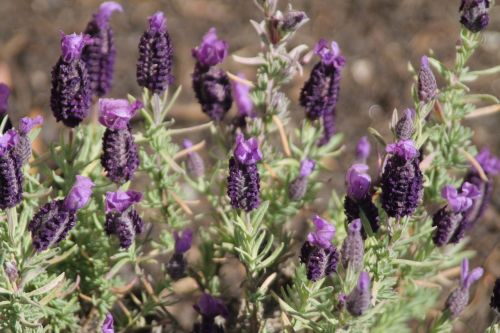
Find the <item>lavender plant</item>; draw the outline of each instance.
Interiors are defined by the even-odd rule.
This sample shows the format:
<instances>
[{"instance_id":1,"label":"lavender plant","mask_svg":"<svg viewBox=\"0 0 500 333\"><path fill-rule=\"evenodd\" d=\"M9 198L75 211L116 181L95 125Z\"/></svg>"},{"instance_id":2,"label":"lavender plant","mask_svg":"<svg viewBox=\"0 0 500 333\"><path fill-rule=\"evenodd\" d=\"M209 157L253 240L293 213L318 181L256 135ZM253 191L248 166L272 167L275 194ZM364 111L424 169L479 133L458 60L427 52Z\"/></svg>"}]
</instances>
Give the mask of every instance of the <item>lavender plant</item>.
<instances>
[{"instance_id":1,"label":"lavender plant","mask_svg":"<svg viewBox=\"0 0 500 333\"><path fill-rule=\"evenodd\" d=\"M211 28L191 53L196 62L192 75L192 89L209 122L179 129L169 114L182 90L180 86L173 92L173 41L169 35L164 12L157 12L149 17L149 25L138 43L137 80L143 95L118 99L104 98L111 86L116 51L109 16L123 7L113 2L104 2L81 34L62 35L61 56L52 71L51 106L54 117L67 127L45 154L32 153L32 143L39 133L43 118L24 118L13 128L7 115L9 88L0 84L0 331L5 332L326 332L394 332L411 331L448 332L468 305L474 283L484 275L481 266L470 270L468 258L475 254L465 248L468 231L479 222L493 194L493 177L500 172L500 160L484 147L479 154L472 142L472 130L463 124L463 119L480 113L469 100L482 95L471 94L467 84L481 77L500 73L500 67L474 71L465 66L481 42L481 31L487 27L489 0L463 0L460 8L462 28L454 66L449 69L432 54L422 57L419 71L414 71L414 105L391 119L392 138L385 138L374 128L368 129L374 139L361 138L347 175L345 196L322 185L321 176L329 172L325 162L342 154L342 136L335 128L335 118L344 114L338 107L342 68L350 61L335 41L320 40L308 54L306 44L289 49L290 42L308 19L305 13L292 8L280 12L277 0L254 0L263 17L260 22L251 21L261 41L261 50L255 57L232 56L240 64L257 67L255 80L226 71L223 63L232 48ZM313 56L319 57L300 92L299 126L295 129L290 115L293 107L285 89ZM442 290L442 271L453 272L460 266L460 281L452 292ZM183 324L176 310L181 301L192 304L191 325ZM500 282L496 280L490 304L497 317L500 310ZM367 165L374 144L382 152L376 173ZM242 272L237 283L227 281L226 270ZM98 121L86 120L93 102L98 110ZM316 198L328 195L327 206L320 209ZM238 112L234 119L227 119L234 100ZM499 332L498 317L487 331ZM194 133L207 139L194 144Z\"/></svg>"}]
</instances>

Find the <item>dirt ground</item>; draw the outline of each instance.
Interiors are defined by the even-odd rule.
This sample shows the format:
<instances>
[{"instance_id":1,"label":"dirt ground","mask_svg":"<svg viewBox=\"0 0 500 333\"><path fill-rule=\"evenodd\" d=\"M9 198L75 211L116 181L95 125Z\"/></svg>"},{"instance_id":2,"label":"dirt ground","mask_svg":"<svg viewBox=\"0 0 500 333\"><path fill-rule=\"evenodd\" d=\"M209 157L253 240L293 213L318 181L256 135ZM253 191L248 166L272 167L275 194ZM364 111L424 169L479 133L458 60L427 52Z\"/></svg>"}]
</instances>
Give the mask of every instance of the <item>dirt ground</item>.
<instances>
[{"instance_id":1,"label":"dirt ground","mask_svg":"<svg viewBox=\"0 0 500 333\"><path fill-rule=\"evenodd\" d=\"M454 49L459 30L458 17L459 0L291 0L293 7L307 12L311 20L297 36L294 42L312 45L321 37L338 41L347 60L347 65L343 73L340 104L338 108L338 126L346 135L347 154L352 154L356 140L365 133L367 127L374 126L387 135L390 116L394 108L402 109L411 103L410 92L412 81L407 69L408 61L418 66L418 59L431 48L445 64L453 63ZM168 27L175 46L175 84L185 87L174 112L180 124L198 123L205 119L194 99L190 78L194 62L190 55L190 50L211 26L217 27L219 36L229 41L231 52L241 55L252 55L258 51L258 41L248 21L259 16L251 0L141 0L130 1L121 0L126 13L114 15L112 19L118 53L114 88L109 96L122 98L128 93L138 96L140 91L135 78L138 39L147 25L147 17L157 10L165 11L168 21ZM47 116L47 126L52 129L61 128L50 115L49 103L50 71L59 56L59 30L69 33L82 31L91 15L101 2L93 0L0 0L0 81L7 82L13 87L10 112L17 118L33 113L41 113ZM484 219L472 232L469 246L479 252L473 263L485 265L486 273L475 293L472 304L456 326L456 332L480 332L493 317L487 305L494 278L500 276L500 192L496 191L493 202ZM470 65L476 70L500 64L500 5L491 10L491 21L482 46ZM468 122L475 130L475 142L480 146L487 145L500 156L500 141L499 137L500 113ZM471 86L474 91L500 96L500 76L485 78ZM299 92L311 67L307 66L305 77L299 78L289 85L289 91L294 102L290 107L297 120L303 118L303 111L297 104ZM338 161L332 181L340 190L343 185L343 175L348 165ZM42 132L45 144L55 138L57 130ZM230 59L224 65L233 72L242 68ZM244 68L251 78L252 68ZM282 8L287 1L281 0Z\"/></svg>"}]
</instances>

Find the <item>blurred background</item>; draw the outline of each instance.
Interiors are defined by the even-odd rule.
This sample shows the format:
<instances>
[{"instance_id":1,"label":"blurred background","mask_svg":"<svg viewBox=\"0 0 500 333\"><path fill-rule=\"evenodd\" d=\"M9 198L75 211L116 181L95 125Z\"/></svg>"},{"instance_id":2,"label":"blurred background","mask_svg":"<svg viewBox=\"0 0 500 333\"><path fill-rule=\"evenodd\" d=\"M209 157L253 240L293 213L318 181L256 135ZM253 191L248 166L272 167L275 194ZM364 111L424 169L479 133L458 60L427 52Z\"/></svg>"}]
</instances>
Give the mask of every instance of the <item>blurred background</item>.
<instances>
[{"instance_id":1,"label":"blurred background","mask_svg":"<svg viewBox=\"0 0 500 333\"><path fill-rule=\"evenodd\" d=\"M345 133L346 153L351 156L356 142L369 126L375 127L384 135L389 135L388 122L394 109L402 110L411 104L412 75L408 72L408 61L418 68L420 57L431 49L447 66L454 62L454 50L460 28L458 9L461 0L291 0L292 7L305 11L311 19L296 36L292 44L304 43L312 46L320 37L337 40L348 62L344 70L336 128ZM139 97L140 90L136 83L135 68L138 41L147 24L147 17L157 10L165 11L168 21L168 26L175 48L174 63L175 85L183 85L183 91L172 113L180 125L190 125L208 120L200 110L191 88L191 74L194 63L189 50L198 43L209 28L215 26L220 37L228 41L232 53L249 56L259 52L259 41L249 23L250 19L260 20L260 14L251 0L121 0L126 12L114 14L111 21L115 34L117 57L114 85L109 97L124 98L128 92ZM39 149L43 149L57 137L61 125L54 122L49 107L50 85L50 71L60 54L59 31L67 33L81 32L102 1L89 0L0 0L0 82L6 82L12 89L9 112L14 121L28 114L42 114L47 117ZM473 261L473 265L484 265L486 273L477 288L471 305L456 326L456 332L481 332L492 318L488 303L494 277L500 276L500 198L497 190L492 204L483 220L472 232L469 247L477 251L478 255ZM469 64L474 69L483 69L500 64L500 5L490 10L491 23L484 35L484 42ZM500 155L500 113L467 121L475 131L475 143L480 147L488 145L496 155ZM303 77L299 77L287 87L292 100L291 111L296 123L303 118L303 111L297 103L299 92L313 64L309 63ZM500 75L482 78L471 86L473 91L500 96ZM350 158L335 163L331 181L340 190L343 186L343 176ZM224 65L230 72L244 71L249 78L254 78L253 68L244 68L228 58ZM281 0L281 9L286 8L287 1Z\"/></svg>"}]
</instances>

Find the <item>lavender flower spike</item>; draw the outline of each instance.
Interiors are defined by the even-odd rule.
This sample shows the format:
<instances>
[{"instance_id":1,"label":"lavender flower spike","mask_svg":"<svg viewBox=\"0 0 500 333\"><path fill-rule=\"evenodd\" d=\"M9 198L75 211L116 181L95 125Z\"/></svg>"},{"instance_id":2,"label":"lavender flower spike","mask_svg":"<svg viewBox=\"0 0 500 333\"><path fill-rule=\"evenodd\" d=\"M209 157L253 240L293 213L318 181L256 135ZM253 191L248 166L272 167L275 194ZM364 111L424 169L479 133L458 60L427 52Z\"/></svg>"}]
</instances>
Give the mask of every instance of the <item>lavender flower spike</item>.
<instances>
[{"instance_id":1,"label":"lavender flower spike","mask_svg":"<svg viewBox=\"0 0 500 333\"><path fill-rule=\"evenodd\" d=\"M414 131L414 119L416 113L414 109L409 108L404 111L401 119L396 123L395 130L396 137L400 140L400 144L403 145L409 143ZM394 147L396 146L391 146Z\"/></svg>"},{"instance_id":2,"label":"lavender flower spike","mask_svg":"<svg viewBox=\"0 0 500 333\"><path fill-rule=\"evenodd\" d=\"M14 129L10 129L4 135L0 134L0 209L12 208L22 201L23 183L22 161L16 153L15 148L19 143L20 139L18 134Z\"/></svg>"},{"instance_id":3,"label":"lavender flower spike","mask_svg":"<svg viewBox=\"0 0 500 333\"><path fill-rule=\"evenodd\" d=\"M220 40L217 36L216 30L213 26L204 36L200 45L192 50L192 54L199 64L205 67L211 67L216 65L222 63L228 54L228 49L229 47L226 41Z\"/></svg>"},{"instance_id":4,"label":"lavender flower spike","mask_svg":"<svg viewBox=\"0 0 500 333\"><path fill-rule=\"evenodd\" d=\"M25 117L21 118L18 133L19 131L19 142L15 148L15 153L18 157L23 165L28 162L31 157L32 153L32 144L28 135L34 127L38 125L42 125L44 121L43 117L39 115L34 118Z\"/></svg>"},{"instance_id":5,"label":"lavender flower spike","mask_svg":"<svg viewBox=\"0 0 500 333\"><path fill-rule=\"evenodd\" d=\"M91 101L91 87L86 66L81 59L82 49L91 41L87 35L77 34L66 35L62 34L61 43L62 54L59 60L52 70L52 82L50 102L52 111L57 121L62 121L67 127L76 127L88 114Z\"/></svg>"},{"instance_id":6,"label":"lavender flower spike","mask_svg":"<svg viewBox=\"0 0 500 333\"><path fill-rule=\"evenodd\" d=\"M186 272L187 262L185 258L185 254L191 247L192 243L193 231L190 229L186 229L180 234L176 231L174 232L175 246L174 252L168 263L167 262L166 270L169 275L173 280L177 280L185 276Z\"/></svg>"},{"instance_id":7,"label":"lavender flower spike","mask_svg":"<svg viewBox=\"0 0 500 333\"><path fill-rule=\"evenodd\" d=\"M64 201L64 208L71 212L75 212L83 207L87 204L90 199L94 185L90 178L83 176L77 175L76 180L72 188L66 197Z\"/></svg>"},{"instance_id":8,"label":"lavender flower spike","mask_svg":"<svg viewBox=\"0 0 500 333\"><path fill-rule=\"evenodd\" d=\"M500 278L497 278L494 286L492 296L491 295L490 307L499 313L500 313Z\"/></svg>"},{"instance_id":9,"label":"lavender flower spike","mask_svg":"<svg viewBox=\"0 0 500 333\"><path fill-rule=\"evenodd\" d=\"M347 297L346 303L347 309L351 315L356 316L361 316L370 306L371 299L371 295L370 278L367 272L361 272L358 281L357 285L355 288Z\"/></svg>"},{"instance_id":10,"label":"lavender flower spike","mask_svg":"<svg viewBox=\"0 0 500 333\"><path fill-rule=\"evenodd\" d=\"M462 0L461 4L459 9L461 14L460 22L469 30L476 33L482 31L489 24L489 20L488 9L490 6L490 0Z\"/></svg>"},{"instance_id":11,"label":"lavender flower spike","mask_svg":"<svg viewBox=\"0 0 500 333\"><path fill-rule=\"evenodd\" d=\"M139 85L146 88L155 93L161 94L166 90L168 86L172 84L174 79L172 72L173 62L173 48L170 36L167 30L167 22L162 12L157 12L149 17L149 26L148 30L144 32L140 40L139 47L139 56L137 64L137 80Z\"/></svg>"},{"instance_id":12,"label":"lavender flower spike","mask_svg":"<svg viewBox=\"0 0 500 333\"><path fill-rule=\"evenodd\" d=\"M424 55L421 59L421 66L418 75L418 94L420 102L428 103L437 97L437 93L438 89L435 77L430 67L428 57Z\"/></svg>"},{"instance_id":13,"label":"lavender flower spike","mask_svg":"<svg viewBox=\"0 0 500 333\"><path fill-rule=\"evenodd\" d=\"M343 266L346 268L349 266L353 268L356 272L362 269L363 263L364 249L364 245L361 233L362 224L360 219L356 219L349 224L348 229L348 234L343 243L341 250L341 257Z\"/></svg>"},{"instance_id":14,"label":"lavender flower spike","mask_svg":"<svg viewBox=\"0 0 500 333\"><path fill-rule=\"evenodd\" d=\"M105 231L109 235L115 234L119 238L121 248L128 248L132 243L136 235L142 232L144 227L144 223L133 206L142 199L142 194L134 191L118 192L107 192L105 201L106 213Z\"/></svg>"},{"instance_id":15,"label":"lavender flower spike","mask_svg":"<svg viewBox=\"0 0 500 333\"><path fill-rule=\"evenodd\" d=\"M229 314L226 306L221 300L214 297L208 294L204 293L196 305L194 305L194 308L202 317L201 323L195 323L192 333L224 333L224 328L215 322L215 317L220 316L227 317Z\"/></svg>"},{"instance_id":16,"label":"lavender flower spike","mask_svg":"<svg viewBox=\"0 0 500 333\"><path fill-rule=\"evenodd\" d=\"M291 182L288 191L290 200L297 201L303 198L307 190L309 177L311 175L315 168L316 163L310 159L305 159L301 161L301 162L299 175Z\"/></svg>"},{"instance_id":17,"label":"lavender flower spike","mask_svg":"<svg viewBox=\"0 0 500 333\"><path fill-rule=\"evenodd\" d=\"M198 178L203 176L205 172L205 166L202 158L196 151L188 152L187 167L188 171L193 177ZM193 146L191 141L187 139L184 139L183 144L184 148L188 149L189 148Z\"/></svg>"},{"instance_id":18,"label":"lavender flower spike","mask_svg":"<svg viewBox=\"0 0 500 333\"><path fill-rule=\"evenodd\" d=\"M357 144L355 153L356 155L356 161L359 163L366 163L371 151L371 145L367 137L368 136L365 136L361 137Z\"/></svg>"},{"instance_id":19,"label":"lavender flower spike","mask_svg":"<svg viewBox=\"0 0 500 333\"><path fill-rule=\"evenodd\" d=\"M101 4L98 12L94 14L90 22L88 23L84 33L91 37L91 42L84 49L82 55L82 59L85 63L88 71L90 84L93 94L100 97L105 95L111 90L116 53L116 49L114 43L113 31L108 23L113 12L123 12L122 6L114 1L108 1Z\"/></svg>"},{"instance_id":20,"label":"lavender flower spike","mask_svg":"<svg viewBox=\"0 0 500 333\"><path fill-rule=\"evenodd\" d=\"M0 115L1 115L7 112L8 106L8 100L10 95L10 91L9 87L5 84L4 83L0 83Z\"/></svg>"},{"instance_id":21,"label":"lavender flower spike","mask_svg":"<svg viewBox=\"0 0 500 333\"><path fill-rule=\"evenodd\" d=\"M480 267L476 268L469 273L469 263L467 258L465 258L462 263L461 268L461 277L459 286L451 293L446 302L446 308L450 311L453 318L458 317L468 304L469 300L469 290L473 283L478 280L482 277L484 270Z\"/></svg>"},{"instance_id":22,"label":"lavender flower spike","mask_svg":"<svg viewBox=\"0 0 500 333\"><path fill-rule=\"evenodd\" d=\"M106 316L101 328L102 333L115 333L114 326L114 319L111 313L108 313Z\"/></svg>"},{"instance_id":23,"label":"lavender flower spike","mask_svg":"<svg viewBox=\"0 0 500 333\"><path fill-rule=\"evenodd\" d=\"M313 216L313 222L317 230L308 234L307 240L303 245L301 249L300 261L305 264L307 272L307 278L314 282L319 280L326 276L327 276L336 271L338 263L339 257L337 249L331 242L335 234L335 227L319 217L320 216Z\"/></svg>"}]
</instances>

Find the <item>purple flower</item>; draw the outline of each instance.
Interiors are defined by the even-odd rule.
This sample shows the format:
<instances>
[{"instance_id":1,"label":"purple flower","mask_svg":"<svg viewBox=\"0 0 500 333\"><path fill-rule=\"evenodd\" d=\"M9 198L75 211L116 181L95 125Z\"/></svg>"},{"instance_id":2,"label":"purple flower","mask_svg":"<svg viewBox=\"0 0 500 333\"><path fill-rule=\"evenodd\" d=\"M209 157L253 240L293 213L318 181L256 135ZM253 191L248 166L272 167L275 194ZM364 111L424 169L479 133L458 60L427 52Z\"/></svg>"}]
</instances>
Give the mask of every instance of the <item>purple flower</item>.
<instances>
[{"instance_id":1,"label":"purple flower","mask_svg":"<svg viewBox=\"0 0 500 333\"><path fill-rule=\"evenodd\" d=\"M102 333L115 333L114 326L114 321L113 317L111 313L107 313L107 314L103 323L101 327Z\"/></svg>"},{"instance_id":2,"label":"purple flower","mask_svg":"<svg viewBox=\"0 0 500 333\"><path fill-rule=\"evenodd\" d=\"M367 272L361 272L358 281L357 285L351 293L347 296L346 305L347 309L351 315L356 316L361 316L370 306L371 299L371 295L370 278Z\"/></svg>"},{"instance_id":3,"label":"purple flower","mask_svg":"<svg viewBox=\"0 0 500 333\"><path fill-rule=\"evenodd\" d=\"M371 187L371 177L366 173L369 169L367 165L363 164L355 164L350 168L348 170L346 176L347 191L347 195L351 198L355 200L360 200L364 198L368 193Z\"/></svg>"},{"instance_id":4,"label":"purple flower","mask_svg":"<svg viewBox=\"0 0 500 333\"><path fill-rule=\"evenodd\" d=\"M360 219L356 219L349 224L348 229L348 233L342 245L341 252L342 265L346 268L349 266L353 268L356 271L360 271L363 265L364 248L364 244L363 239L361 233L362 224Z\"/></svg>"},{"instance_id":5,"label":"purple flower","mask_svg":"<svg viewBox=\"0 0 500 333\"><path fill-rule=\"evenodd\" d=\"M192 246L192 241L193 233L191 229L185 229L180 233L175 231L173 235L175 240L175 248L174 252L172 256L168 262L166 267L166 271L173 280L177 280L185 276L186 272L187 262L184 255Z\"/></svg>"},{"instance_id":6,"label":"purple flower","mask_svg":"<svg viewBox=\"0 0 500 333\"><path fill-rule=\"evenodd\" d=\"M473 204L473 199L480 198L481 194L476 186L470 183L466 182L461 186L461 193L459 194L457 190L451 185L447 185L442 189L441 194L444 199L448 201L448 205L454 213L464 212L468 210Z\"/></svg>"},{"instance_id":7,"label":"purple flower","mask_svg":"<svg viewBox=\"0 0 500 333\"><path fill-rule=\"evenodd\" d=\"M480 164L484 172L488 175L497 175L500 171L500 159L493 155L488 148L484 148L477 154L476 159L476 161Z\"/></svg>"},{"instance_id":8,"label":"purple flower","mask_svg":"<svg viewBox=\"0 0 500 333\"><path fill-rule=\"evenodd\" d=\"M460 22L469 30L476 33L482 31L488 25L489 21L488 9L490 5L490 0L462 0L459 10L460 10L461 14Z\"/></svg>"},{"instance_id":9,"label":"purple flower","mask_svg":"<svg viewBox=\"0 0 500 333\"><path fill-rule=\"evenodd\" d=\"M131 103L124 99L120 99L101 98L99 101L99 107L100 111L99 118L100 123L106 127L115 130L120 130L127 129L128 125L130 121L135 115L139 109L143 107L143 105L140 101L136 101Z\"/></svg>"},{"instance_id":10,"label":"purple flower","mask_svg":"<svg viewBox=\"0 0 500 333\"><path fill-rule=\"evenodd\" d=\"M16 153L15 148L20 141L19 136L14 129L9 129L4 135L0 134L0 209L4 209L13 207L22 201L23 183L22 161Z\"/></svg>"},{"instance_id":11,"label":"purple flower","mask_svg":"<svg viewBox=\"0 0 500 333\"><path fill-rule=\"evenodd\" d=\"M305 159L301 161L300 169L300 173L299 173L301 177L307 177L314 171L316 164L314 160L309 159Z\"/></svg>"},{"instance_id":12,"label":"purple flower","mask_svg":"<svg viewBox=\"0 0 500 333\"><path fill-rule=\"evenodd\" d=\"M252 138L245 140L243 135L239 134L236 139L236 145L234 151L234 156L237 161L242 164L247 165L255 164L262 159L262 154L259 147L259 143L257 138Z\"/></svg>"},{"instance_id":13,"label":"purple flower","mask_svg":"<svg viewBox=\"0 0 500 333\"><path fill-rule=\"evenodd\" d=\"M436 80L432 71L430 67L428 57L424 55L421 59L421 66L418 75L418 92L419 100L424 103L428 103L429 102L437 97L437 92L438 90Z\"/></svg>"},{"instance_id":14,"label":"purple flower","mask_svg":"<svg viewBox=\"0 0 500 333\"><path fill-rule=\"evenodd\" d=\"M323 248L327 248L331 247L331 242L335 235L336 230L334 226L323 219L317 215L313 216L313 221L316 231L312 232L307 235L307 241L312 245L317 246Z\"/></svg>"},{"instance_id":15,"label":"purple flower","mask_svg":"<svg viewBox=\"0 0 500 333\"><path fill-rule=\"evenodd\" d=\"M162 12L157 12L149 17L149 29L143 33L139 43L139 56L137 64L137 80L139 85L146 88L155 93L160 94L164 92L168 86L172 84L174 79L172 72L173 62L173 47L171 39L167 29L167 22Z\"/></svg>"},{"instance_id":16,"label":"purple flower","mask_svg":"<svg viewBox=\"0 0 500 333\"><path fill-rule=\"evenodd\" d=\"M57 121L61 121L68 127L76 127L88 114L91 102L92 90L88 76L88 72L85 64L80 58L83 47L90 41L89 37L81 34L66 35L62 34L61 45L62 51L62 55L52 70L50 103L52 111Z\"/></svg>"},{"instance_id":17,"label":"purple flower","mask_svg":"<svg viewBox=\"0 0 500 333\"><path fill-rule=\"evenodd\" d=\"M257 165L255 164L243 164L239 162L232 156L229 161L229 175L227 179L228 185L227 193L230 199L231 206L236 209L242 209L248 212L260 207L260 177Z\"/></svg>"},{"instance_id":18,"label":"purple flower","mask_svg":"<svg viewBox=\"0 0 500 333\"><path fill-rule=\"evenodd\" d=\"M106 213L113 212L117 212L122 213L134 204L139 203L142 199L142 194L135 191L131 190L127 191L107 192L106 194L105 205L105 209Z\"/></svg>"},{"instance_id":19,"label":"purple flower","mask_svg":"<svg viewBox=\"0 0 500 333\"><path fill-rule=\"evenodd\" d=\"M417 150L413 141L412 140L404 139L406 140L401 140L393 144L389 144L386 148L386 152L397 156L405 160L411 160L418 156L419 154L418 150Z\"/></svg>"},{"instance_id":20,"label":"purple flower","mask_svg":"<svg viewBox=\"0 0 500 333\"><path fill-rule=\"evenodd\" d=\"M297 201L303 198L307 190L308 182L308 178L315 168L316 163L310 159L305 159L301 161L301 162L299 175L290 183L288 191L290 200Z\"/></svg>"},{"instance_id":21,"label":"purple flower","mask_svg":"<svg viewBox=\"0 0 500 333\"><path fill-rule=\"evenodd\" d=\"M184 253L188 251L191 247L192 243L193 231L190 229L185 229L180 233L176 231L174 232L175 246L175 252L178 253Z\"/></svg>"},{"instance_id":22,"label":"purple flower","mask_svg":"<svg viewBox=\"0 0 500 333\"><path fill-rule=\"evenodd\" d=\"M10 95L10 91L9 87L5 84L4 83L0 83L0 115L4 114L7 111L8 107L8 100Z\"/></svg>"},{"instance_id":23,"label":"purple flower","mask_svg":"<svg viewBox=\"0 0 500 333\"><path fill-rule=\"evenodd\" d=\"M253 103L250 97L250 87L246 84L236 81L232 81L232 86L234 97L235 102L237 106L239 115L241 117L248 117L255 118L256 116L255 112L253 112ZM237 73L238 77L245 79L245 75L242 73Z\"/></svg>"},{"instance_id":24,"label":"purple flower","mask_svg":"<svg viewBox=\"0 0 500 333\"><path fill-rule=\"evenodd\" d=\"M367 137L368 136L364 136L360 138L356 147L356 151L355 153L357 162L362 163L366 163L371 151L371 145Z\"/></svg>"},{"instance_id":25,"label":"purple flower","mask_svg":"<svg viewBox=\"0 0 500 333\"><path fill-rule=\"evenodd\" d=\"M482 277L484 270L480 267L476 268L469 273L469 263L467 258L465 258L462 263L461 268L461 277L459 286L451 293L446 302L446 308L450 311L453 318L457 317L464 310L467 305L469 301L469 290L473 283L478 280Z\"/></svg>"},{"instance_id":26,"label":"purple flower","mask_svg":"<svg viewBox=\"0 0 500 333\"><path fill-rule=\"evenodd\" d=\"M115 2L109 1L101 4L98 12L94 14L91 20L87 25L84 33L91 37L91 42L83 48L82 59L85 63L88 71L90 83L93 93L98 96L103 96L108 93L111 88L114 70L114 66L116 54L113 32L109 24L110 17L114 11L123 12L122 6Z\"/></svg>"},{"instance_id":27,"label":"purple flower","mask_svg":"<svg viewBox=\"0 0 500 333\"><path fill-rule=\"evenodd\" d=\"M433 241L436 246L443 246L450 243L458 243L463 237L468 226L468 221L464 213L455 213L449 210L447 205L436 212L433 217L433 226L436 227L433 237Z\"/></svg>"},{"instance_id":28,"label":"purple flower","mask_svg":"<svg viewBox=\"0 0 500 333\"><path fill-rule=\"evenodd\" d=\"M314 53L320 57L323 64L328 65L332 65L338 69L342 68L345 64L345 59L340 53L340 49L337 43L334 41L331 42L330 49L328 46L328 42L324 39L320 39L320 41L315 45L314 49Z\"/></svg>"},{"instance_id":29,"label":"purple flower","mask_svg":"<svg viewBox=\"0 0 500 333\"><path fill-rule=\"evenodd\" d=\"M44 121L43 116L39 115L33 118L25 117L21 118L19 128L19 134L23 136L24 136L28 135L35 126L39 125L43 125Z\"/></svg>"},{"instance_id":30,"label":"purple flower","mask_svg":"<svg viewBox=\"0 0 500 333\"><path fill-rule=\"evenodd\" d=\"M64 200L64 204L65 208L69 211L76 211L80 209L86 205L90 199L94 185L90 178L83 176L76 175L76 180L72 188Z\"/></svg>"},{"instance_id":31,"label":"purple flower","mask_svg":"<svg viewBox=\"0 0 500 333\"><path fill-rule=\"evenodd\" d=\"M43 124L43 116L37 116L34 118L25 117L20 120L19 131L18 129L19 135L19 141L15 147L14 153L20 160L23 165L28 162L32 155L32 144L28 135L29 133L35 126Z\"/></svg>"},{"instance_id":32,"label":"purple flower","mask_svg":"<svg viewBox=\"0 0 500 333\"><path fill-rule=\"evenodd\" d=\"M228 43L224 41L217 38L216 30L213 26L204 36L200 45L192 50L192 54L195 59L203 66L208 67L214 66L223 62L226 57L228 53Z\"/></svg>"},{"instance_id":33,"label":"purple flower","mask_svg":"<svg viewBox=\"0 0 500 333\"><path fill-rule=\"evenodd\" d=\"M497 278L494 286L492 296L491 295L490 307L500 313L500 278Z\"/></svg>"},{"instance_id":34,"label":"purple flower","mask_svg":"<svg viewBox=\"0 0 500 333\"><path fill-rule=\"evenodd\" d=\"M306 267L306 272L308 280L315 282L335 272L336 271L339 259L339 254L335 246L330 243L327 247L323 247L309 241L309 233L308 240L303 245L301 249L300 260ZM321 235L326 239L325 235Z\"/></svg>"},{"instance_id":35,"label":"purple flower","mask_svg":"<svg viewBox=\"0 0 500 333\"><path fill-rule=\"evenodd\" d=\"M203 176L205 172L205 168L204 163L202 157L195 151L193 151L188 153L187 165L188 173L190 174L196 178L202 177ZM188 148L192 147L192 143L189 139L184 139L183 144L184 148L188 149Z\"/></svg>"},{"instance_id":36,"label":"purple flower","mask_svg":"<svg viewBox=\"0 0 500 333\"><path fill-rule=\"evenodd\" d=\"M406 150L410 155L412 149L409 147L404 147L410 145L414 143L410 140L414 130L414 126L415 110L410 108L403 111L403 116L397 123L395 127L395 132L396 136L400 141L395 145L399 144L404 148L399 148L393 147L397 150L402 150L400 149Z\"/></svg>"}]
</instances>

